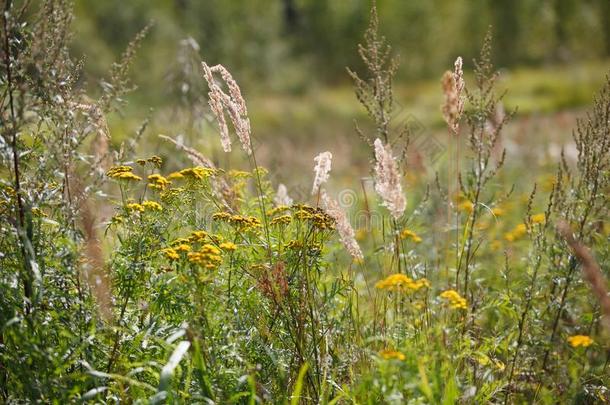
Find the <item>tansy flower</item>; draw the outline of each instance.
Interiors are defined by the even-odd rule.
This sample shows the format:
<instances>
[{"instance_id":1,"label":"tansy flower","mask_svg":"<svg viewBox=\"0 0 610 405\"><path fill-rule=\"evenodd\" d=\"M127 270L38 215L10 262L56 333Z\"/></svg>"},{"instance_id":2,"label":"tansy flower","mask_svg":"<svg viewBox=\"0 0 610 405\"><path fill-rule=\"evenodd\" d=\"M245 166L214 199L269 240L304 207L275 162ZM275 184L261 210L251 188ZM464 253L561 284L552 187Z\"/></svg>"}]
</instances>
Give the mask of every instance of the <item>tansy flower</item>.
<instances>
[{"instance_id":1,"label":"tansy flower","mask_svg":"<svg viewBox=\"0 0 610 405\"><path fill-rule=\"evenodd\" d=\"M400 234L400 239L404 239L403 240L408 238L412 240L412 241L416 243L419 243L423 240L417 234L410 230L406 229L404 229Z\"/></svg>"},{"instance_id":2,"label":"tansy flower","mask_svg":"<svg viewBox=\"0 0 610 405\"><path fill-rule=\"evenodd\" d=\"M191 250L191 246L187 244L180 244L176 246L173 249L178 252L188 252Z\"/></svg>"},{"instance_id":3,"label":"tansy flower","mask_svg":"<svg viewBox=\"0 0 610 405\"><path fill-rule=\"evenodd\" d=\"M458 209L461 211L463 211L469 213L469 214L473 212L474 210L474 205L471 201L467 200L465 200L458 205Z\"/></svg>"},{"instance_id":4,"label":"tansy flower","mask_svg":"<svg viewBox=\"0 0 610 405\"><path fill-rule=\"evenodd\" d=\"M166 257L171 260L178 260L180 259L180 255L177 253L175 249L171 248L167 248L160 251L164 254L165 254Z\"/></svg>"},{"instance_id":5,"label":"tansy flower","mask_svg":"<svg viewBox=\"0 0 610 405\"><path fill-rule=\"evenodd\" d=\"M143 201L142 204L143 208L147 210L161 211L162 210L162 206L158 203L153 201Z\"/></svg>"},{"instance_id":6,"label":"tansy flower","mask_svg":"<svg viewBox=\"0 0 610 405\"><path fill-rule=\"evenodd\" d=\"M585 347L585 348L589 346L594 343L593 339L588 336L584 335L575 335L567 338L568 343L573 347Z\"/></svg>"},{"instance_id":7,"label":"tansy flower","mask_svg":"<svg viewBox=\"0 0 610 405\"><path fill-rule=\"evenodd\" d=\"M167 177L168 180L180 179L184 178L184 175L179 172L171 172Z\"/></svg>"},{"instance_id":8,"label":"tansy flower","mask_svg":"<svg viewBox=\"0 0 610 405\"><path fill-rule=\"evenodd\" d=\"M156 155L146 159L153 164L158 167L160 167L162 163L162 158Z\"/></svg>"},{"instance_id":9,"label":"tansy flower","mask_svg":"<svg viewBox=\"0 0 610 405\"><path fill-rule=\"evenodd\" d=\"M108 177L121 180L129 180L140 181L142 178L132 173L133 169L129 166L122 165L120 166L115 166L109 169L106 174Z\"/></svg>"},{"instance_id":10,"label":"tansy flower","mask_svg":"<svg viewBox=\"0 0 610 405\"><path fill-rule=\"evenodd\" d=\"M126 206L127 210L131 211L135 211L144 212L144 208L141 204L135 203L128 203Z\"/></svg>"},{"instance_id":11,"label":"tansy flower","mask_svg":"<svg viewBox=\"0 0 610 405\"><path fill-rule=\"evenodd\" d=\"M161 191L171 184L171 183L168 179L163 176L159 174L153 174L148 176L149 186L150 187L157 190Z\"/></svg>"},{"instance_id":12,"label":"tansy flower","mask_svg":"<svg viewBox=\"0 0 610 405\"><path fill-rule=\"evenodd\" d=\"M286 214L285 215L281 215L272 219L270 223L272 225L286 225L290 223L292 219L292 217L290 215Z\"/></svg>"},{"instance_id":13,"label":"tansy flower","mask_svg":"<svg viewBox=\"0 0 610 405\"><path fill-rule=\"evenodd\" d=\"M219 245L220 249L227 251L234 251L238 248L237 247L234 243L230 242L224 242Z\"/></svg>"},{"instance_id":14,"label":"tansy flower","mask_svg":"<svg viewBox=\"0 0 610 405\"><path fill-rule=\"evenodd\" d=\"M531 216L530 219L533 224L541 224L545 222L546 218L545 214L543 213L539 213L541 214L536 214Z\"/></svg>"},{"instance_id":15,"label":"tansy flower","mask_svg":"<svg viewBox=\"0 0 610 405\"><path fill-rule=\"evenodd\" d=\"M451 308L456 309L467 309L467 302L465 298L461 297L457 291L451 289L445 291L440 294L440 297L448 301Z\"/></svg>"},{"instance_id":16,"label":"tansy flower","mask_svg":"<svg viewBox=\"0 0 610 405\"><path fill-rule=\"evenodd\" d=\"M375 284L376 288L383 289L390 291L396 291L405 293L412 292L416 291L424 287L429 287L430 285L429 281L424 278L418 280L414 280L407 276L403 274L392 274L385 279L380 281Z\"/></svg>"},{"instance_id":17,"label":"tansy flower","mask_svg":"<svg viewBox=\"0 0 610 405\"><path fill-rule=\"evenodd\" d=\"M189 177L194 179L199 180L210 177L214 172L215 170L198 166L197 167L189 168L181 170L179 173L185 177Z\"/></svg>"},{"instance_id":18,"label":"tansy flower","mask_svg":"<svg viewBox=\"0 0 610 405\"><path fill-rule=\"evenodd\" d=\"M527 233L527 229L525 224L519 224L511 231L505 234L505 239L510 242L512 242L521 238Z\"/></svg>"},{"instance_id":19,"label":"tansy flower","mask_svg":"<svg viewBox=\"0 0 610 405\"><path fill-rule=\"evenodd\" d=\"M209 234L205 231L201 230L196 230L198 231L192 231L191 234L188 239L193 242L201 241L205 239L208 235Z\"/></svg>"},{"instance_id":20,"label":"tansy flower","mask_svg":"<svg viewBox=\"0 0 610 405\"><path fill-rule=\"evenodd\" d=\"M222 263L222 258L220 255L220 250L214 246L209 244L205 244L198 252L192 252L187 255L189 262L204 267L208 269L213 269Z\"/></svg>"},{"instance_id":21,"label":"tansy flower","mask_svg":"<svg viewBox=\"0 0 610 405\"><path fill-rule=\"evenodd\" d=\"M379 356L384 359L387 360L396 360L403 361L407 358L406 357L402 352L390 350L383 350L379 352Z\"/></svg>"},{"instance_id":22,"label":"tansy flower","mask_svg":"<svg viewBox=\"0 0 610 405\"><path fill-rule=\"evenodd\" d=\"M504 215L505 214L505 210L504 209L499 207L495 207L494 209L493 207L491 211L494 216L499 217Z\"/></svg>"}]
</instances>

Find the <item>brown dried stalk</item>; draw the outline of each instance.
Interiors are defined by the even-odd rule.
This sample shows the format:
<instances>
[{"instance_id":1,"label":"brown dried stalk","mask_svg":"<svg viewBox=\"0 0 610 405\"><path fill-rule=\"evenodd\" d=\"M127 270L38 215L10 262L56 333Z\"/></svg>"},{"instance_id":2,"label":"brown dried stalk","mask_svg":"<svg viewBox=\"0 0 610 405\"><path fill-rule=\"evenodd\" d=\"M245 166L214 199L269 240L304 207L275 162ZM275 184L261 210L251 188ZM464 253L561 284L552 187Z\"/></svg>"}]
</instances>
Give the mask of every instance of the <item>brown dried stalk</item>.
<instances>
[{"instance_id":1,"label":"brown dried stalk","mask_svg":"<svg viewBox=\"0 0 610 405\"><path fill-rule=\"evenodd\" d=\"M610 333L610 298L607 287L608 283L601 271L600 267L589 249L574 238L572 231L566 222L561 222L556 228L572 249L574 254L582 264L581 268L584 278L590 285L592 291L599 302L602 315L601 319L602 323Z\"/></svg>"}]
</instances>

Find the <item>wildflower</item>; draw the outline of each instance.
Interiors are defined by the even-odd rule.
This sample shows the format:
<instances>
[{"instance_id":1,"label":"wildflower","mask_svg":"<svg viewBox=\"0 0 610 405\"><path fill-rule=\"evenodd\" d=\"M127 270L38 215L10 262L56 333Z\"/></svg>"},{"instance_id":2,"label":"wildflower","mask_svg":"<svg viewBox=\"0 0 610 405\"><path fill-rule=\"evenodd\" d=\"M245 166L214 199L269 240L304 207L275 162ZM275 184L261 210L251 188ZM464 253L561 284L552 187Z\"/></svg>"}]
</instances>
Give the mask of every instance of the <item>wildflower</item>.
<instances>
[{"instance_id":1,"label":"wildflower","mask_svg":"<svg viewBox=\"0 0 610 405\"><path fill-rule=\"evenodd\" d=\"M180 258L180 256L175 249L171 248L167 248L160 251L164 254L165 254L166 257L171 260L179 260Z\"/></svg>"},{"instance_id":2,"label":"wildflower","mask_svg":"<svg viewBox=\"0 0 610 405\"><path fill-rule=\"evenodd\" d=\"M183 243L178 245L173 248L176 252L187 252L191 251L191 246Z\"/></svg>"},{"instance_id":3,"label":"wildflower","mask_svg":"<svg viewBox=\"0 0 610 405\"><path fill-rule=\"evenodd\" d=\"M162 163L162 158L158 156L155 155L147 159L147 161L153 164L158 167L160 167Z\"/></svg>"},{"instance_id":4,"label":"wildflower","mask_svg":"<svg viewBox=\"0 0 610 405\"><path fill-rule=\"evenodd\" d=\"M215 220L227 221L231 218L231 214L226 212L217 212L212 215L212 218Z\"/></svg>"},{"instance_id":5,"label":"wildflower","mask_svg":"<svg viewBox=\"0 0 610 405\"><path fill-rule=\"evenodd\" d=\"M504 215L505 214L505 210L504 209L499 207L496 207L491 210L491 211L494 216L499 217Z\"/></svg>"},{"instance_id":6,"label":"wildflower","mask_svg":"<svg viewBox=\"0 0 610 405\"><path fill-rule=\"evenodd\" d=\"M222 263L222 258L220 255L220 250L214 246L209 244L205 244L200 250L200 251L188 253L187 257L188 257L189 262L209 269L213 269Z\"/></svg>"},{"instance_id":7,"label":"wildflower","mask_svg":"<svg viewBox=\"0 0 610 405\"><path fill-rule=\"evenodd\" d=\"M363 259L363 254L358 244L355 239L355 233L345 213L336 201L323 192L321 196L322 200L322 204L328 215L334 219L342 243L351 256L355 259Z\"/></svg>"},{"instance_id":8,"label":"wildflower","mask_svg":"<svg viewBox=\"0 0 610 405\"><path fill-rule=\"evenodd\" d=\"M268 211L267 214L269 216L273 216L277 214L285 212L290 209L290 207L286 205L278 205L278 206Z\"/></svg>"},{"instance_id":9,"label":"wildflower","mask_svg":"<svg viewBox=\"0 0 610 405\"><path fill-rule=\"evenodd\" d=\"M469 214L473 212L474 210L474 205L471 201L467 200L465 200L458 205L458 209L461 211L463 211L469 213Z\"/></svg>"},{"instance_id":10,"label":"wildflower","mask_svg":"<svg viewBox=\"0 0 610 405\"><path fill-rule=\"evenodd\" d=\"M418 280L414 280L407 276L406 275L397 273L398 274L393 274L382 280L376 283L375 287L379 289L384 289L389 291L393 291L406 293L413 292L425 287L427 288L431 285L428 280L424 278Z\"/></svg>"},{"instance_id":11,"label":"wildflower","mask_svg":"<svg viewBox=\"0 0 610 405\"><path fill-rule=\"evenodd\" d=\"M143 201L142 204L141 204L144 209L149 210L156 211L160 211L162 210L162 206L158 203L153 201Z\"/></svg>"},{"instance_id":12,"label":"wildflower","mask_svg":"<svg viewBox=\"0 0 610 405\"><path fill-rule=\"evenodd\" d=\"M451 308L456 309L467 309L467 300L459 295L457 291L451 289L445 291L440 294L440 297L448 301Z\"/></svg>"},{"instance_id":13,"label":"wildflower","mask_svg":"<svg viewBox=\"0 0 610 405\"><path fill-rule=\"evenodd\" d=\"M397 360L402 361L406 360L406 356L401 352L399 351L387 350L383 350L379 352L379 356L385 360Z\"/></svg>"},{"instance_id":14,"label":"wildflower","mask_svg":"<svg viewBox=\"0 0 610 405\"><path fill-rule=\"evenodd\" d=\"M290 215L286 214L284 215L283 215L273 218L270 223L272 225L286 225L290 223L292 219L292 217Z\"/></svg>"},{"instance_id":15,"label":"wildflower","mask_svg":"<svg viewBox=\"0 0 610 405\"><path fill-rule=\"evenodd\" d=\"M406 229L405 229L399 234L400 239L411 239L414 243L419 243L423 240L417 234L410 230Z\"/></svg>"},{"instance_id":16,"label":"wildflower","mask_svg":"<svg viewBox=\"0 0 610 405\"><path fill-rule=\"evenodd\" d=\"M230 242L224 242L219 245L219 246L221 250L228 251L234 251L238 248L237 247L234 243Z\"/></svg>"},{"instance_id":17,"label":"wildflower","mask_svg":"<svg viewBox=\"0 0 610 405\"><path fill-rule=\"evenodd\" d=\"M462 58L458 57L454 64L454 72L446 71L442 79L442 86L445 97L445 101L442 107L443 116L451 131L456 135L458 134L459 126L459 121L462 115L464 106L464 101L462 96L462 92L464 88L464 83L462 65Z\"/></svg>"},{"instance_id":18,"label":"wildflower","mask_svg":"<svg viewBox=\"0 0 610 405\"><path fill-rule=\"evenodd\" d=\"M131 211L135 211L144 212L145 209L144 208L141 204L137 203L128 203L126 206L127 210Z\"/></svg>"},{"instance_id":19,"label":"wildflower","mask_svg":"<svg viewBox=\"0 0 610 405\"><path fill-rule=\"evenodd\" d=\"M187 177L198 180L204 179L210 177L215 172L213 169L201 167L202 166L196 166L198 167L189 168L181 170L179 173L185 177Z\"/></svg>"},{"instance_id":20,"label":"wildflower","mask_svg":"<svg viewBox=\"0 0 610 405\"><path fill-rule=\"evenodd\" d=\"M146 164L146 160L144 159L137 159L136 162L138 165L143 166Z\"/></svg>"},{"instance_id":21,"label":"wildflower","mask_svg":"<svg viewBox=\"0 0 610 405\"><path fill-rule=\"evenodd\" d=\"M168 180L170 181L176 179L180 179L184 178L184 175L182 173L178 172L171 172L167 177Z\"/></svg>"},{"instance_id":22,"label":"wildflower","mask_svg":"<svg viewBox=\"0 0 610 405\"><path fill-rule=\"evenodd\" d=\"M274 203L279 206L289 206L293 204L293 200L288 194L287 187L283 184L279 184L278 187L275 198L274 199Z\"/></svg>"},{"instance_id":23,"label":"wildflower","mask_svg":"<svg viewBox=\"0 0 610 405\"><path fill-rule=\"evenodd\" d=\"M178 238L174 240L169 244L174 247L181 244L189 244L190 242L190 240L186 238Z\"/></svg>"},{"instance_id":24,"label":"wildflower","mask_svg":"<svg viewBox=\"0 0 610 405\"><path fill-rule=\"evenodd\" d=\"M519 224L511 231L505 234L505 239L510 242L512 242L521 238L527 233L527 229L525 224Z\"/></svg>"},{"instance_id":25,"label":"wildflower","mask_svg":"<svg viewBox=\"0 0 610 405\"><path fill-rule=\"evenodd\" d=\"M131 180L138 181L142 180L142 178L132 173L133 168L129 166L122 165L120 166L115 166L111 168L107 171L106 175L111 178L123 180Z\"/></svg>"},{"instance_id":26,"label":"wildflower","mask_svg":"<svg viewBox=\"0 0 610 405\"><path fill-rule=\"evenodd\" d=\"M400 176L396 162L393 156L389 145L384 146L381 140L378 137L374 142L376 163L374 168L375 172L375 189L383 201L383 205L388 208L392 216L397 219L403 214L406 208L406 199L402 191L402 187L400 181Z\"/></svg>"},{"instance_id":27,"label":"wildflower","mask_svg":"<svg viewBox=\"0 0 610 405\"><path fill-rule=\"evenodd\" d=\"M138 181L142 180L142 178L130 172L125 172L116 176L115 178L117 178L121 180L128 180Z\"/></svg>"},{"instance_id":28,"label":"wildflower","mask_svg":"<svg viewBox=\"0 0 610 405\"><path fill-rule=\"evenodd\" d=\"M327 181L329 177L329 173L331 170L332 154L327 151L321 153L314 158L316 165L314 168L315 177L313 182L312 195L317 194L320 190L321 185Z\"/></svg>"},{"instance_id":29,"label":"wildflower","mask_svg":"<svg viewBox=\"0 0 610 405\"><path fill-rule=\"evenodd\" d=\"M133 168L129 166L123 165L119 165L121 166L115 166L110 168L106 173L107 176L111 178L115 178L122 173L132 172Z\"/></svg>"},{"instance_id":30,"label":"wildflower","mask_svg":"<svg viewBox=\"0 0 610 405\"><path fill-rule=\"evenodd\" d=\"M188 239L192 242L196 242L204 240L207 236L208 238L208 234L207 232L202 230L197 230L199 231L192 231L191 234Z\"/></svg>"},{"instance_id":31,"label":"wildflower","mask_svg":"<svg viewBox=\"0 0 610 405\"><path fill-rule=\"evenodd\" d=\"M163 176L159 174L153 174L148 176L149 186L150 187L157 190L161 191L167 189L165 188L171 184L171 183L168 179Z\"/></svg>"},{"instance_id":32,"label":"wildflower","mask_svg":"<svg viewBox=\"0 0 610 405\"><path fill-rule=\"evenodd\" d=\"M544 213L540 213L531 216L530 219L533 224L541 224L545 222L546 218L546 217Z\"/></svg>"},{"instance_id":33,"label":"wildflower","mask_svg":"<svg viewBox=\"0 0 610 405\"><path fill-rule=\"evenodd\" d=\"M594 343L593 339L588 336L584 335L575 335L567 338L568 343L573 347L587 347Z\"/></svg>"}]
</instances>

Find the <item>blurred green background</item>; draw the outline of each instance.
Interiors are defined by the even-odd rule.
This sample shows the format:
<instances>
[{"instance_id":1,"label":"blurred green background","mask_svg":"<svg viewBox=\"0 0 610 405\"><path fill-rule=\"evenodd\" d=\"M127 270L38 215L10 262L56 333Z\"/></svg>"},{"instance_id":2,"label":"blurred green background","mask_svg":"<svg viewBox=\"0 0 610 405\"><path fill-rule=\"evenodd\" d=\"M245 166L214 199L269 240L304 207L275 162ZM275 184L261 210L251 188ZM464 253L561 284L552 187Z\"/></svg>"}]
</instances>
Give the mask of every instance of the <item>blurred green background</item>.
<instances>
[{"instance_id":1,"label":"blurred green background","mask_svg":"<svg viewBox=\"0 0 610 405\"><path fill-rule=\"evenodd\" d=\"M141 48L132 71L138 90L130 95L126 113L118 117L110 117L113 140L117 142L132 134L152 108L156 111L149 127L148 150L157 148L156 133L185 137L185 141L218 160L231 159L220 153L216 131L202 119L206 112L206 91L198 66L200 60L225 65L242 86L250 111L254 134L262 147L258 153L263 164L292 172L310 169L312 157L326 148L342 158L346 173L353 173L353 165L361 165L364 172L368 161L367 149L358 142L354 130L354 119L367 130L364 112L354 98L345 66L361 70L357 49L367 25L371 2L366 0L80 0L76 4L73 49L77 56L84 56L87 85L94 90L112 63L138 31L152 21L154 25ZM487 28L492 25L494 40L493 61L501 72L500 89L509 89L504 101L506 110L519 107L517 118L508 131L514 134L512 143L533 140L544 145L553 141L555 150L563 145L583 108L590 104L610 67L610 0L378 0L380 28L401 60L396 82L396 98L404 110L419 120L429 133L445 133L440 108L442 97L439 80L458 55L464 57L467 86L473 58L478 54ZM278 148L300 153L277 153Z\"/></svg>"}]
</instances>

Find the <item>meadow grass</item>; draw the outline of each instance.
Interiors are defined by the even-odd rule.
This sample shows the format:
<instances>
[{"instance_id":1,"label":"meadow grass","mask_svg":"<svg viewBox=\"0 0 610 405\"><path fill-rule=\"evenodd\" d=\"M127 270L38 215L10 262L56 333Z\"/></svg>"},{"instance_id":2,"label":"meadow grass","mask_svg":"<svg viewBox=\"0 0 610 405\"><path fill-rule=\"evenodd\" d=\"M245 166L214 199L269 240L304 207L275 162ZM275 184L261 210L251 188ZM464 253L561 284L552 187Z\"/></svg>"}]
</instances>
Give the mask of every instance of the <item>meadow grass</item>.
<instances>
[{"instance_id":1,"label":"meadow grass","mask_svg":"<svg viewBox=\"0 0 610 405\"><path fill-rule=\"evenodd\" d=\"M243 96L238 81L221 64L202 62L197 73L206 91L199 104L161 113L165 124L147 118L134 133L115 136L125 94L132 89L127 70L148 29L143 29L113 67L98 99L91 99L78 87L79 66L68 53L70 4L47 2L33 26L21 26L22 12L13 6L3 15L2 134L0 178L0 233L0 398L7 403L133 402L140 403L610 403L608 272L610 164L610 81L607 77L587 113L575 123L572 142L565 147L530 142L536 131L511 122L516 117L557 107L581 106L588 91L551 78L572 77L571 68L548 73L533 87L518 71L504 81L491 62L491 33L474 63L458 59L435 85L437 94L396 90L392 82L399 65L379 30L375 7L359 51L364 69L349 72L361 110L350 139L364 155L354 170L350 150L319 140L307 171L260 165L275 154L303 155L296 145L259 134L252 110L276 110ZM305 98L288 118L297 133L302 122L320 121L326 104ZM432 129L422 133L395 115L413 103ZM335 117L353 116L339 89L322 98ZM532 103L518 114L513 107L524 93ZM512 80L520 85L512 101L503 89ZM205 130L205 154L199 149L198 130ZM421 140L434 140L442 151L437 154ZM567 88L574 89L566 99L555 97ZM283 184L296 175L296 186ZM315 130L328 135L333 126Z\"/></svg>"}]
</instances>

